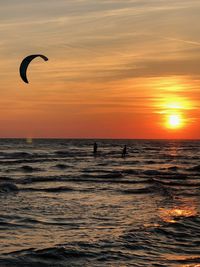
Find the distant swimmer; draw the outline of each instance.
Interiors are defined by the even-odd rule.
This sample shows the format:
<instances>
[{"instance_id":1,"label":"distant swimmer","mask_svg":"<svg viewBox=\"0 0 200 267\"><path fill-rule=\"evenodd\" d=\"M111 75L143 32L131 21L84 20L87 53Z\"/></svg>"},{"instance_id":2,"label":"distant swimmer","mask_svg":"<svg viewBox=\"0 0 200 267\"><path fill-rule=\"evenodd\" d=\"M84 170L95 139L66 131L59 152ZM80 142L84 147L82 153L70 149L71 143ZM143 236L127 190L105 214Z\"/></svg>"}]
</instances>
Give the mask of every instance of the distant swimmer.
<instances>
[{"instance_id":1,"label":"distant swimmer","mask_svg":"<svg viewBox=\"0 0 200 267\"><path fill-rule=\"evenodd\" d=\"M124 147L122 151L122 156L123 158L126 157L127 153L127 146L125 144Z\"/></svg>"},{"instance_id":2,"label":"distant swimmer","mask_svg":"<svg viewBox=\"0 0 200 267\"><path fill-rule=\"evenodd\" d=\"M98 146L96 142L95 142L93 146L93 154L96 155L97 154L97 150Z\"/></svg>"}]
</instances>

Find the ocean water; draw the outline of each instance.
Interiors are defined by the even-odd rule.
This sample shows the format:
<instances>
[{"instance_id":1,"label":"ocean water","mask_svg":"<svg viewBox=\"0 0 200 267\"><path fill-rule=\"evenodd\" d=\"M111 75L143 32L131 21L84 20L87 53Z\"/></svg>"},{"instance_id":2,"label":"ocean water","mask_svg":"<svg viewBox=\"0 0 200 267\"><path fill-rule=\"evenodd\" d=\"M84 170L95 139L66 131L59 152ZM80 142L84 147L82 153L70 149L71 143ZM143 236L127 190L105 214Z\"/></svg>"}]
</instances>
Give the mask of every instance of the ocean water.
<instances>
[{"instance_id":1,"label":"ocean water","mask_svg":"<svg viewBox=\"0 0 200 267\"><path fill-rule=\"evenodd\" d=\"M99 153L95 158L92 152L94 140L20 140L13 140L1 139L0 144L0 267L25 266L53 266L57 267L74 266L120 267L133 266L200 267L200 262L200 141L166 141L130 140L97 140L99 147ZM121 158L121 152L125 143L128 149L128 154L126 158Z\"/></svg>"}]
</instances>

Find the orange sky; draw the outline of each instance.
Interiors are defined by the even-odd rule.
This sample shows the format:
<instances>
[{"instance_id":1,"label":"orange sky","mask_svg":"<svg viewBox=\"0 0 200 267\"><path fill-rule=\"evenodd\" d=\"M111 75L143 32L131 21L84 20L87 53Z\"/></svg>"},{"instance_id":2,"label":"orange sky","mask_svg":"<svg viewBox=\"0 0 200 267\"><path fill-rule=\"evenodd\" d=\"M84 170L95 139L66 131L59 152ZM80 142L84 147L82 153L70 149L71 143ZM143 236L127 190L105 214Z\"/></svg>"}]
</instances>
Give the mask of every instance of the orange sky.
<instances>
[{"instance_id":1,"label":"orange sky","mask_svg":"<svg viewBox=\"0 0 200 267\"><path fill-rule=\"evenodd\" d=\"M32 1L18 0L14 1L8 0L1 3L0 16L0 109L0 137L30 137L101 138L200 138L200 59L200 2L196 0L171 0L167 1L155 0L56 0L36 0ZM30 66L28 73L30 84L23 83L19 76L18 70L22 59L27 55L37 53L44 54L49 58L49 62L44 62L40 59L35 59ZM170 118L178 118L179 122L178 128L169 124Z\"/></svg>"}]
</instances>

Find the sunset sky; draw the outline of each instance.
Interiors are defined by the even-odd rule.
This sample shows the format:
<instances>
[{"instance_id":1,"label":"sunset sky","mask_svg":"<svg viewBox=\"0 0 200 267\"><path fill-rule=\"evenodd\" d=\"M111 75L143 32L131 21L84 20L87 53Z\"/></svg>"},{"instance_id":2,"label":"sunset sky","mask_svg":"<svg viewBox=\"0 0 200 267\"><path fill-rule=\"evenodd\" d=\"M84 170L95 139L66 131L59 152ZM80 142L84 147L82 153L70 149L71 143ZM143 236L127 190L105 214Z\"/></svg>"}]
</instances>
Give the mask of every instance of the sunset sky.
<instances>
[{"instance_id":1,"label":"sunset sky","mask_svg":"<svg viewBox=\"0 0 200 267\"><path fill-rule=\"evenodd\" d=\"M37 137L80 138L200 138L200 0L194 0L79 0L0 0L0 110L0 137L18 137L33 138ZM28 71L29 84L24 84L19 75L19 67L23 58L31 54L45 54L49 59L48 63L36 58L31 64Z\"/></svg>"}]
</instances>

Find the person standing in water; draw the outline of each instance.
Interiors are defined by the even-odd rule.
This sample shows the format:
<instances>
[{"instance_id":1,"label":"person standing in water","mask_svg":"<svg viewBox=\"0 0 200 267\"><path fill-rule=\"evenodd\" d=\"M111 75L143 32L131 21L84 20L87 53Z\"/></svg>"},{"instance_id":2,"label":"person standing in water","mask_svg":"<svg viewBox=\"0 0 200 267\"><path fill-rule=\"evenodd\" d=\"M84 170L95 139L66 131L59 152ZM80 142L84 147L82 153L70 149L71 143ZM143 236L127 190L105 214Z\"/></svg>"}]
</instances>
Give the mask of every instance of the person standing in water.
<instances>
[{"instance_id":1,"label":"person standing in water","mask_svg":"<svg viewBox=\"0 0 200 267\"><path fill-rule=\"evenodd\" d=\"M125 144L124 147L122 151L122 156L123 158L126 157L127 153L127 146Z\"/></svg>"},{"instance_id":2,"label":"person standing in water","mask_svg":"<svg viewBox=\"0 0 200 267\"><path fill-rule=\"evenodd\" d=\"M96 155L97 153L97 149L98 147L96 141L93 146L93 154Z\"/></svg>"}]
</instances>

